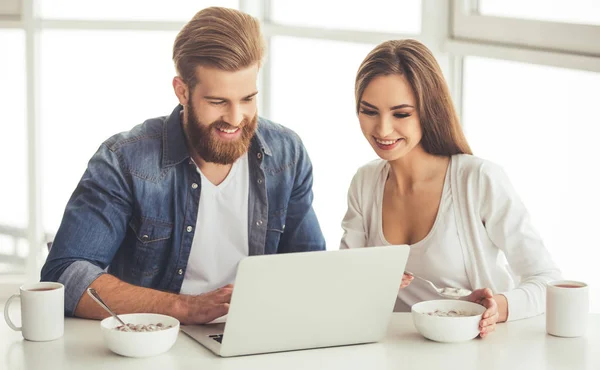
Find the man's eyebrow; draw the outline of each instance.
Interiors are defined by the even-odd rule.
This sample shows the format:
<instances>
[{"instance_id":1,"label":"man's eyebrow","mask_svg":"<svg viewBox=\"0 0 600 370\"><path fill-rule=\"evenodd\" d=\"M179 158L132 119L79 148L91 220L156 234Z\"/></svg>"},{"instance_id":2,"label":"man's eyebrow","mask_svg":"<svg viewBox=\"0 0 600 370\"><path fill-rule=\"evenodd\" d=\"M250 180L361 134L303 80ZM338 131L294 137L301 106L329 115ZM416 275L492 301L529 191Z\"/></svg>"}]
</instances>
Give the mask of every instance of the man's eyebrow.
<instances>
[{"instance_id":1,"label":"man's eyebrow","mask_svg":"<svg viewBox=\"0 0 600 370\"><path fill-rule=\"evenodd\" d=\"M253 97L257 95L258 93L258 91L256 91L244 97L243 99L248 99Z\"/></svg>"},{"instance_id":2,"label":"man's eyebrow","mask_svg":"<svg viewBox=\"0 0 600 370\"><path fill-rule=\"evenodd\" d=\"M212 96L204 96L204 99L211 100L219 100L228 101L228 99L222 97Z\"/></svg>"},{"instance_id":3,"label":"man's eyebrow","mask_svg":"<svg viewBox=\"0 0 600 370\"><path fill-rule=\"evenodd\" d=\"M229 99L223 97L213 96L204 96L204 99L211 100L216 100L229 101ZM251 98L252 97L258 94L258 91L256 91L242 98L242 100Z\"/></svg>"}]
</instances>

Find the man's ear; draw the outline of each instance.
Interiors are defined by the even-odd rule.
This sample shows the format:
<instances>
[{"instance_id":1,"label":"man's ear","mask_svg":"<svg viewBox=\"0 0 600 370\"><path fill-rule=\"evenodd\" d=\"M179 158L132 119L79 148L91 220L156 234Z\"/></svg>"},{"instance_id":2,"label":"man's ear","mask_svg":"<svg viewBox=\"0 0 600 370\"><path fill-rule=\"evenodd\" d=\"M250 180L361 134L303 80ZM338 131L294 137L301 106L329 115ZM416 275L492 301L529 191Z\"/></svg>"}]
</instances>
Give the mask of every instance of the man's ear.
<instances>
[{"instance_id":1,"label":"man's ear","mask_svg":"<svg viewBox=\"0 0 600 370\"><path fill-rule=\"evenodd\" d=\"M179 102L182 106L186 106L188 103L191 94L189 89L187 85L179 76L177 76L173 78L172 83L174 91L179 101Z\"/></svg>"}]
</instances>

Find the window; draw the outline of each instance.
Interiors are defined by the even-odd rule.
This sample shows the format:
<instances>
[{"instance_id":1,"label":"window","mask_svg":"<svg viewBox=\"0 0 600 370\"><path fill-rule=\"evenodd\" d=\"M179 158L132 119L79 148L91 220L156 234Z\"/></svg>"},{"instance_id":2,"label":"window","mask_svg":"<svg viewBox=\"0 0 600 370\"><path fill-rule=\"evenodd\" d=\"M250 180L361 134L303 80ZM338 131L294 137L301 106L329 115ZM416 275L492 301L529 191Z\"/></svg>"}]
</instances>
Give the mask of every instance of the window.
<instances>
[{"instance_id":1,"label":"window","mask_svg":"<svg viewBox=\"0 0 600 370\"><path fill-rule=\"evenodd\" d=\"M114 20L142 20L165 21L188 21L197 12L203 8L210 6L221 6L233 8L238 8L238 0L172 0L168 1L160 0L94 0L90 1L72 0L46 0L39 1L41 18L56 19Z\"/></svg>"},{"instance_id":2,"label":"window","mask_svg":"<svg viewBox=\"0 0 600 370\"><path fill-rule=\"evenodd\" d=\"M273 22L289 25L352 30L388 32L411 34L418 34L421 29L421 0L409 0L397 1L375 0L369 1L368 6L364 3L341 0L330 0L326 1L316 0L291 1L286 0L271 0L271 18Z\"/></svg>"},{"instance_id":3,"label":"window","mask_svg":"<svg viewBox=\"0 0 600 370\"><path fill-rule=\"evenodd\" d=\"M354 79L360 64L374 45L359 44L284 37L273 37L271 49L271 117L274 121L290 128L300 135L312 161L314 173L314 208L317 215L329 249L338 249L342 234L341 223L347 207L347 192L351 179L358 168L376 156L372 149L362 134L355 111L354 92Z\"/></svg>"},{"instance_id":4,"label":"window","mask_svg":"<svg viewBox=\"0 0 600 370\"><path fill-rule=\"evenodd\" d=\"M82 31L78 32L49 30L41 34L41 100L42 176L43 180L42 197L43 222L46 233L56 233L66 204L87 166L88 161L103 141L116 133L127 130L149 118L168 115L178 103L170 84L176 72L170 56L176 32L112 31Z\"/></svg>"},{"instance_id":5,"label":"window","mask_svg":"<svg viewBox=\"0 0 600 370\"><path fill-rule=\"evenodd\" d=\"M596 112L600 90L600 73L596 73L474 57L467 57L465 61L464 79L464 124L467 137L475 154L495 162L503 166L530 213L535 226L541 234L549 251L562 270L565 277L590 283L592 311L600 312L600 291L596 269L597 238L596 233L600 203L600 174L597 170L600 157L597 147L597 139L600 135L600 120Z\"/></svg>"},{"instance_id":6,"label":"window","mask_svg":"<svg viewBox=\"0 0 600 370\"><path fill-rule=\"evenodd\" d=\"M454 0L452 29L453 37L458 40L467 40L498 45L508 45L525 49L561 52L559 53L599 56L600 50L600 15L600 4L597 0L555 1L530 0L519 1L515 0L505 1L482 1L478 9L474 10L469 7L471 0Z\"/></svg>"},{"instance_id":7,"label":"window","mask_svg":"<svg viewBox=\"0 0 600 370\"><path fill-rule=\"evenodd\" d=\"M11 50L2 54L0 61L0 103L0 115L2 119L2 133L0 137L0 157L3 158L2 165L2 178L0 185L0 274L9 273L22 273L24 269L27 246L25 242L28 218L27 188L27 146L25 56L24 32L20 30L0 30L0 50Z\"/></svg>"},{"instance_id":8,"label":"window","mask_svg":"<svg viewBox=\"0 0 600 370\"><path fill-rule=\"evenodd\" d=\"M501 1L491 0L479 0L479 12L484 15L512 18L536 20L579 24L600 25L600 2L597 0L555 0L551 1L545 0L505 0Z\"/></svg>"}]
</instances>

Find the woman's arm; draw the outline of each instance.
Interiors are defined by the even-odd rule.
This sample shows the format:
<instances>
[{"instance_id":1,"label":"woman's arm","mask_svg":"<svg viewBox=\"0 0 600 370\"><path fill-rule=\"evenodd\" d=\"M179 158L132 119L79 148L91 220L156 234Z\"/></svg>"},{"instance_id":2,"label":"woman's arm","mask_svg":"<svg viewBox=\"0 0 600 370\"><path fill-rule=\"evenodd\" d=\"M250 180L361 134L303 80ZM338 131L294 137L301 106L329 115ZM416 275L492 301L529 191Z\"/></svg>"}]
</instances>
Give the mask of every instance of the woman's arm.
<instances>
[{"instance_id":1,"label":"woman's arm","mask_svg":"<svg viewBox=\"0 0 600 370\"><path fill-rule=\"evenodd\" d=\"M498 297L497 301L499 308L500 321L516 320L542 314L545 310L546 286L547 282L561 278L561 274L544 245L539 235L532 224L528 212L503 170L499 167L488 162L482 165L479 188L481 192L480 216L489 237L494 244L504 252L511 269L520 279L519 285L513 290L501 293L502 297Z\"/></svg>"}]
</instances>

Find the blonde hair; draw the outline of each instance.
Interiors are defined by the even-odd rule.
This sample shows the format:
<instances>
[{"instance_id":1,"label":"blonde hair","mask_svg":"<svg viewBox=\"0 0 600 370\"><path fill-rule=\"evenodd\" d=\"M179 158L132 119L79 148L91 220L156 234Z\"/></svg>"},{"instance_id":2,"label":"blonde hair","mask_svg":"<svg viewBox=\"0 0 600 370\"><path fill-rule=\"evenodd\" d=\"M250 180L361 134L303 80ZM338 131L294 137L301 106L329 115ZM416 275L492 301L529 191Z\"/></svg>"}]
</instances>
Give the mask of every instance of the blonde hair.
<instances>
[{"instance_id":1,"label":"blonde hair","mask_svg":"<svg viewBox=\"0 0 600 370\"><path fill-rule=\"evenodd\" d=\"M264 53L264 43L259 22L256 18L237 10L219 7L209 7L198 12L183 28L176 37L173 48L173 58L178 74L189 87L193 88L197 82L195 74L196 67L201 65L217 68L226 71L237 71L257 63L261 64Z\"/></svg>"},{"instance_id":2,"label":"blonde hair","mask_svg":"<svg viewBox=\"0 0 600 370\"><path fill-rule=\"evenodd\" d=\"M356 112L358 113L362 96L366 88L375 77L395 74L404 76L410 85L415 96L416 103L423 134L421 144L425 151L431 154L448 156L461 153L472 154L459 122L448 88L440 68L430 50L425 45L415 40L407 39L405 40L391 40L382 43L369 53L360 66L355 81Z\"/></svg>"}]
</instances>

